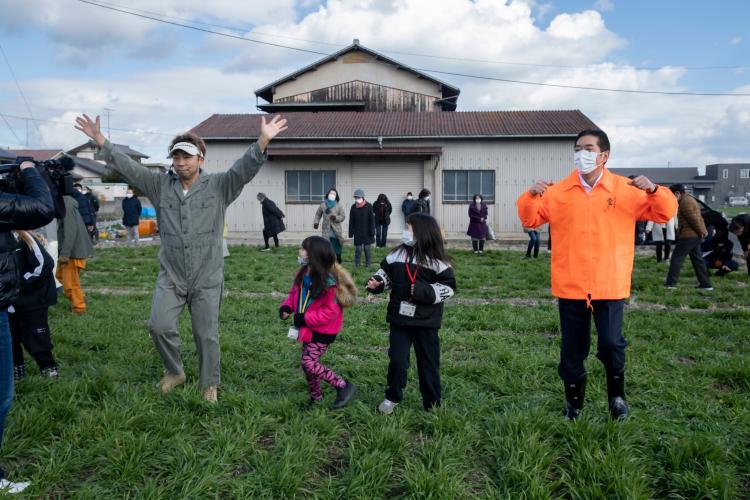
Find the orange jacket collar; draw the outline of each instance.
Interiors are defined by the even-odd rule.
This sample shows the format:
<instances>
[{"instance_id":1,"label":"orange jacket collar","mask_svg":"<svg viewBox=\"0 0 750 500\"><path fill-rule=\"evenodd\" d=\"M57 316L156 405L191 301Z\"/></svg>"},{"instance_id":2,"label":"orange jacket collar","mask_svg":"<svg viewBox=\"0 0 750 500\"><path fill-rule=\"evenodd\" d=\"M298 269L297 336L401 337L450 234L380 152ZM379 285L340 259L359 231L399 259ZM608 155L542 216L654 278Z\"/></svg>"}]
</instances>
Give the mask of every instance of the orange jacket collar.
<instances>
[{"instance_id":1,"label":"orange jacket collar","mask_svg":"<svg viewBox=\"0 0 750 500\"><path fill-rule=\"evenodd\" d=\"M575 168L568 177L561 181L562 189L566 191L574 188L577 186L584 190L579 178L579 171ZM612 173L605 166L603 169L601 178L596 186L600 185L608 191L613 193L614 185L614 178Z\"/></svg>"}]
</instances>

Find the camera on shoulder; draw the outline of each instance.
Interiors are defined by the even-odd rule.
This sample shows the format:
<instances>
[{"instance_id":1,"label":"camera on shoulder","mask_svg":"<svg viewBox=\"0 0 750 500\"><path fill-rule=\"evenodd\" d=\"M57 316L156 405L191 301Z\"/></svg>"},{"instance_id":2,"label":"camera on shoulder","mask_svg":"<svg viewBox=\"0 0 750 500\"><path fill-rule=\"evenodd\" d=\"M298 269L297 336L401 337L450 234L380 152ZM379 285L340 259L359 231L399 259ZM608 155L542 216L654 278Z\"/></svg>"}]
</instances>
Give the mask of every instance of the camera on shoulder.
<instances>
[{"instance_id":1,"label":"camera on shoulder","mask_svg":"<svg viewBox=\"0 0 750 500\"><path fill-rule=\"evenodd\" d=\"M74 181L71 172L75 165L73 159L67 156L63 156L59 159L54 159L43 161L36 161L30 157L17 157L14 164L0 165L0 192L15 194L25 194L20 165L27 161L32 162L49 188L54 202L56 218L62 218L65 214L63 196L72 194Z\"/></svg>"}]
</instances>

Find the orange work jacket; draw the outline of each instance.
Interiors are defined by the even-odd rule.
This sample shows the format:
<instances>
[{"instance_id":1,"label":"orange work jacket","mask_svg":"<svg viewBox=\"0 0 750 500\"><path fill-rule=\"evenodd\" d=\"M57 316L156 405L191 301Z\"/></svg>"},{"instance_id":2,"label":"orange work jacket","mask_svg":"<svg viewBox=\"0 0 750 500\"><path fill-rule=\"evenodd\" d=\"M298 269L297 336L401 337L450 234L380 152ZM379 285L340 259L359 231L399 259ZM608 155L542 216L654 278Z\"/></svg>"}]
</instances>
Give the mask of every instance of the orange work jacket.
<instances>
[{"instance_id":1,"label":"orange work jacket","mask_svg":"<svg viewBox=\"0 0 750 500\"><path fill-rule=\"evenodd\" d=\"M624 298L629 297L634 256L635 224L637 220L649 220L664 224L675 215L678 206L676 198L669 189L660 186L652 195L629 184L629 179L612 173L604 167L602 176L590 193L585 192L577 169L563 180L550 186L542 196L526 192L517 199L518 214L524 227L537 227L549 222L552 241L551 272L552 292L557 298L595 300Z\"/></svg>"}]
</instances>

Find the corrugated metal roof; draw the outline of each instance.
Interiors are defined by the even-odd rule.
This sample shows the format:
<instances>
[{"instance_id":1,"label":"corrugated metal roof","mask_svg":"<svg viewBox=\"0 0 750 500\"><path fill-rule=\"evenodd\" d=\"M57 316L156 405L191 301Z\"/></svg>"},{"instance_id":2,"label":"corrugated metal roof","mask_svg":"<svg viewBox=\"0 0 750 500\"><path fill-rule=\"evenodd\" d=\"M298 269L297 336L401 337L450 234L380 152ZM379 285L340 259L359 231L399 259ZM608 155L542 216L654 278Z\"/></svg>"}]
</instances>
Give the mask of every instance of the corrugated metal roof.
<instances>
[{"instance_id":1,"label":"corrugated metal roof","mask_svg":"<svg viewBox=\"0 0 750 500\"><path fill-rule=\"evenodd\" d=\"M413 112L323 112L312 113L298 112L282 113L288 121L288 130L279 135L279 139L318 139L390 137L508 137L575 136L582 130L590 128L599 128L579 110L559 111ZM214 114L191 130L205 139L256 139L260 132L260 117L270 115L252 114Z\"/></svg>"},{"instance_id":2,"label":"corrugated metal roof","mask_svg":"<svg viewBox=\"0 0 750 500\"><path fill-rule=\"evenodd\" d=\"M269 157L278 156L431 156L443 154L441 147L338 147L289 147L269 146L268 151Z\"/></svg>"}]
</instances>

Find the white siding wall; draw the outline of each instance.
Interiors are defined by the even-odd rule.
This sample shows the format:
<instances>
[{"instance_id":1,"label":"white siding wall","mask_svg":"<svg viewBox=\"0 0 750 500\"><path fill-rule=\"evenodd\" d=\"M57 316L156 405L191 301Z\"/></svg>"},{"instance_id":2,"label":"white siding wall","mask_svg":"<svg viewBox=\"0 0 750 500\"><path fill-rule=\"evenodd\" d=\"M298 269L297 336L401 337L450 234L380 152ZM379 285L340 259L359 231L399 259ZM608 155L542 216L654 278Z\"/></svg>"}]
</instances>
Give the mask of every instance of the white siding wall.
<instances>
[{"instance_id":1,"label":"white siding wall","mask_svg":"<svg viewBox=\"0 0 750 500\"><path fill-rule=\"evenodd\" d=\"M419 140L404 141L386 140L387 146L442 146L443 153L439 160L421 161L423 185L405 185L405 178L412 175L394 177L392 172L383 171L383 181L378 181L378 190L388 193L395 211L399 210L405 191L414 191L415 198L421 186L432 190L431 203L434 215L450 237L461 237L468 227L467 204L442 204L443 170L470 170L495 169L495 203L490 206L490 220L496 232L506 236L523 236L515 205L516 198L539 178L547 178L557 181L568 175L572 169L573 138L566 140L539 139L535 140ZM328 159L284 158L266 162L258 174L228 210L227 221L230 232L259 239L262 226L262 219L256 195L261 190L287 214L285 221L289 231L281 236L296 237L313 232L312 222L317 206L312 204L285 204L285 170L336 170L338 188L347 213L356 184L353 174L352 161L348 159ZM211 142L209 146L204 168L208 172L226 171L250 144ZM373 202L378 193L366 191L367 198ZM337 146L343 144L327 142L325 146ZM395 164L404 164L403 160L394 160ZM350 142L348 147L362 144ZM363 165L359 158L354 164ZM377 162L389 162L387 158ZM410 179L409 184L418 182Z\"/></svg>"},{"instance_id":2,"label":"white siding wall","mask_svg":"<svg viewBox=\"0 0 750 500\"><path fill-rule=\"evenodd\" d=\"M515 202L519 195L530 187L537 179L544 178L558 180L568 175L572 168L573 141L555 141L549 140L448 142L443 147L443 154L436 174L435 191L442 203L442 170L495 170L495 202L489 206L490 210L489 220L496 232L503 233L522 233L522 227L518 219ZM436 214L448 235L455 236L465 233L468 226L468 203L438 205L438 210Z\"/></svg>"}]
</instances>

